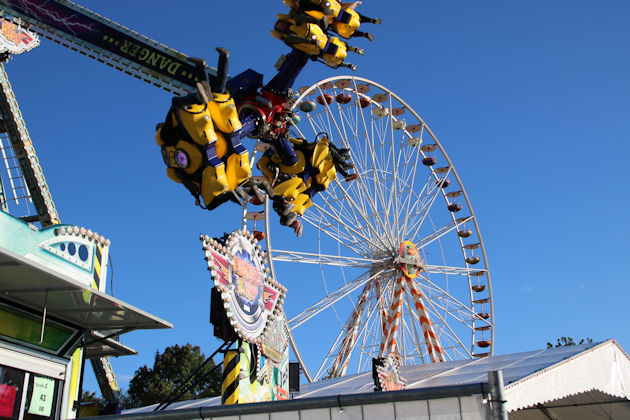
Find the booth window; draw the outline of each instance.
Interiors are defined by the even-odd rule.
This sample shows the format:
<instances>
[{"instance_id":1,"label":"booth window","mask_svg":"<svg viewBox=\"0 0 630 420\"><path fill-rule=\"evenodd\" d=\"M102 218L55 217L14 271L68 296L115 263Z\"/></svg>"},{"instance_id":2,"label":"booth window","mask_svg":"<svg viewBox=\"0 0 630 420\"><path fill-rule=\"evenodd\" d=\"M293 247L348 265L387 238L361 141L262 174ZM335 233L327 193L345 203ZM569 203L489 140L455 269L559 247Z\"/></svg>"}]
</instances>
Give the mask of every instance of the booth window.
<instances>
[{"instance_id":1,"label":"booth window","mask_svg":"<svg viewBox=\"0 0 630 420\"><path fill-rule=\"evenodd\" d=\"M13 340L28 344L32 347L51 351L57 353L71 337L74 331L47 320L44 330L43 340L41 339L42 323L41 319L26 313L21 313L0 306L0 335Z\"/></svg>"},{"instance_id":2,"label":"booth window","mask_svg":"<svg viewBox=\"0 0 630 420\"><path fill-rule=\"evenodd\" d=\"M61 382L53 378L6 366L0 365L0 419L19 419L21 413L24 420L31 420L52 419L56 417Z\"/></svg>"}]
</instances>

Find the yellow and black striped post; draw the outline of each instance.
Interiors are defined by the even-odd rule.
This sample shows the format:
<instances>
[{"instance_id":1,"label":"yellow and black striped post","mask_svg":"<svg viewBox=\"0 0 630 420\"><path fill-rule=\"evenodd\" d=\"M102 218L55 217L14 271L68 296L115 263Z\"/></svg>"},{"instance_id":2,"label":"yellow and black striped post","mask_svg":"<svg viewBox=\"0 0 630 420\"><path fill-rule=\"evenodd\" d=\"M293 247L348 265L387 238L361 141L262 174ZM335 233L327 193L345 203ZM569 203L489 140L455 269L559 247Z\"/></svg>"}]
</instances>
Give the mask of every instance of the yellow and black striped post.
<instances>
[{"instance_id":1,"label":"yellow and black striped post","mask_svg":"<svg viewBox=\"0 0 630 420\"><path fill-rule=\"evenodd\" d=\"M93 264L93 275L91 287L93 289L104 291L104 285L106 270L106 260L104 264L104 258L108 257L109 246L102 246L96 243L94 247ZM83 298L86 303L90 303L94 295L88 290L83 290Z\"/></svg>"},{"instance_id":2,"label":"yellow and black striped post","mask_svg":"<svg viewBox=\"0 0 630 420\"><path fill-rule=\"evenodd\" d=\"M100 245L96 244L94 251L95 251L94 260L94 265L93 282L92 286L96 289L100 289L101 283L102 259L103 255L103 251Z\"/></svg>"},{"instance_id":3,"label":"yellow and black striped post","mask_svg":"<svg viewBox=\"0 0 630 420\"><path fill-rule=\"evenodd\" d=\"M237 350L230 350L225 353L223 364L222 391L222 404L226 405L229 404L238 404L239 396L239 386L240 364L240 352Z\"/></svg>"}]
</instances>

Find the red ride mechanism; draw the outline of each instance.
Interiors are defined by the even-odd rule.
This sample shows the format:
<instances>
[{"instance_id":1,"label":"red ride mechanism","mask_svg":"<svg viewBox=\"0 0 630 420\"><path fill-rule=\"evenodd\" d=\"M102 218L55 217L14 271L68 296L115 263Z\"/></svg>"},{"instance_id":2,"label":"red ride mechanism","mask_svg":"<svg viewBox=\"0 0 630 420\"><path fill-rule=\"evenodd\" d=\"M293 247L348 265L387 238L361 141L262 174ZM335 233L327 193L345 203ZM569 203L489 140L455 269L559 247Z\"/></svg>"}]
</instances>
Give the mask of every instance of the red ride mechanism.
<instances>
[{"instance_id":1,"label":"red ride mechanism","mask_svg":"<svg viewBox=\"0 0 630 420\"><path fill-rule=\"evenodd\" d=\"M246 96L238 105L239 116L247 115L253 117L256 121L256 127L250 137L257 138L263 137L267 140L282 138L288 136L291 117L290 104L286 96L275 94L267 90L262 89L259 94L254 94Z\"/></svg>"}]
</instances>

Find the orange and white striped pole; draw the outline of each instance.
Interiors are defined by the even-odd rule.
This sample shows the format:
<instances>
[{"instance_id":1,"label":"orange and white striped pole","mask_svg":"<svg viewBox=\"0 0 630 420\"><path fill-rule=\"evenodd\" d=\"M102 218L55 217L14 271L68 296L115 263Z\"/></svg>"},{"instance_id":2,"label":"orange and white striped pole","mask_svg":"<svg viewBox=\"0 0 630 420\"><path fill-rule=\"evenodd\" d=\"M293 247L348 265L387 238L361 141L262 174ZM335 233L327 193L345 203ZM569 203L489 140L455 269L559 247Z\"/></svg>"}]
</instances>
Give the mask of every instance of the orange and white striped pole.
<instances>
[{"instance_id":1,"label":"orange and white striped pole","mask_svg":"<svg viewBox=\"0 0 630 420\"><path fill-rule=\"evenodd\" d=\"M380 283L377 282L375 285L375 289L377 294L377 305L381 306L379 312L381 320L381 330L380 355L384 354L384 350L387 340L387 336L389 329L389 319L388 314L385 307L385 301L382 296L382 289Z\"/></svg>"},{"instance_id":2,"label":"orange and white striped pole","mask_svg":"<svg viewBox=\"0 0 630 420\"><path fill-rule=\"evenodd\" d=\"M397 279L393 293L390 308L389 307L388 321L389 325L387 331L387 338L385 346L381 348L381 353L380 357L385 357L390 353L395 352L397 345L397 334L400 323L400 320L402 316L402 309L403 305L402 295L404 292L404 282L403 275Z\"/></svg>"},{"instance_id":3,"label":"orange and white striped pole","mask_svg":"<svg viewBox=\"0 0 630 420\"><path fill-rule=\"evenodd\" d=\"M423 302L423 296L412 279L407 278L406 281L409 287L410 293L413 299L415 308L417 312L423 334L429 355L433 363L445 361L444 351L436 335L429 317L427 309Z\"/></svg>"},{"instance_id":4,"label":"orange and white striped pole","mask_svg":"<svg viewBox=\"0 0 630 420\"><path fill-rule=\"evenodd\" d=\"M381 328L382 326L381 332L380 355L383 355L385 351L385 347L387 340L388 333L390 326L389 318L386 310L383 308L381 311Z\"/></svg>"},{"instance_id":5,"label":"orange and white striped pole","mask_svg":"<svg viewBox=\"0 0 630 420\"><path fill-rule=\"evenodd\" d=\"M368 295L372 284L369 281L365 286L359 298L356 306L349 318L346 324L346 334L343 339L340 348L340 350L333 364L332 371L334 376L344 376L346 371L354 345L356 341L360 322L367 300Z\"/></svg>"}]
</instances>

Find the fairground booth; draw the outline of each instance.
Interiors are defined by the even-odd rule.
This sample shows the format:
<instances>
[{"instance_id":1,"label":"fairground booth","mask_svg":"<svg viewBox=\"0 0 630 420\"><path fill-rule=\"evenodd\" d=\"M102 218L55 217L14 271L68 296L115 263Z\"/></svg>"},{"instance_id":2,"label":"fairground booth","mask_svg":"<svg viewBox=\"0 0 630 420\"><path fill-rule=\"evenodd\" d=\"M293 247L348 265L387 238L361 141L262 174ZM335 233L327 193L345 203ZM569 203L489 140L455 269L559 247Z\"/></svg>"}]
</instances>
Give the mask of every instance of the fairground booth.
<instances>
[{"instance_id":1,"label":"fairground booth","mask_svg":"<svg viewBox=\"0 0 630 420\"><path fill-rule=\"evenodd\" d=\"M82 376L87 360L92 364L102 389L115 394L118 390L107 358L137 353L117 340L120 335L137 329L170 328L171 324L105 293L109 241L84 228L59 224L40 229L0 211L0 418L28 419L61 418L75 418L78 398L82 387Z\"/></svg>"},{"instance_id":2,"label":"fairground booth","mask_svg":"<svg viewBox=\"0 0 630 420\"><path fill-rule=\"evenodd\" d=\"M74 418L80 413L78 399L82 392L82 378L87 360L91 364L103 396L110 403L109 412L120 411L116 404L120 393L108 357L135 354L134 350L119 342L120 335L137 329L170 328L171 324L106 294L110 241L101 235L83 227L61 224L41 167L3 64L12 55L24 53L39 45L39 37L21 25L19 19L6 16L0 20L0 149L2 164L0 168L0 418L21 419L43 419Z\"/></svg>"}]
</instances>

